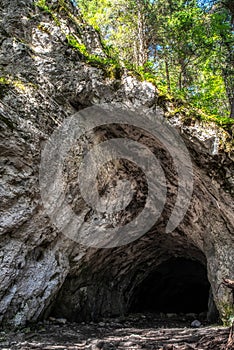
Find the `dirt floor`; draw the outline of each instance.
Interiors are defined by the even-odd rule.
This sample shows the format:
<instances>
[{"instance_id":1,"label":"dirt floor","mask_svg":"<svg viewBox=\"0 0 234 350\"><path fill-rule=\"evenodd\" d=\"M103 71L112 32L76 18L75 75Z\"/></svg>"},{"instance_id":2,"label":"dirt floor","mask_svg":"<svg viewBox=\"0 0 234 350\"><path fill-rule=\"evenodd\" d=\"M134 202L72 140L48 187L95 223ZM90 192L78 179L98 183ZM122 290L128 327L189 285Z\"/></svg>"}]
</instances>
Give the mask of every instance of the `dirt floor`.
<instances>
[{"instance_id":1,"label":"dirt floor","mask_svg":"<svg viewBox=\"0 0 234 350\"><path fill-rule=\"evenodd\" d=\"M163 318L153 315L144 315L133 315L126 318L110 319L95 323L91 322L86 324L69 323L62 319L53 319L13 331L9 330L0 330L0 349L45 350L59 349L64 350L107 350L124 349L135 350L139 349L152 350L189 350L193 349L200 350L225 350L229 335L229 329L219 326L212 326L204 325L198 328L191 328L191 319L185 317L173 318L173 314Z\"/></svg>"}]
</instances>

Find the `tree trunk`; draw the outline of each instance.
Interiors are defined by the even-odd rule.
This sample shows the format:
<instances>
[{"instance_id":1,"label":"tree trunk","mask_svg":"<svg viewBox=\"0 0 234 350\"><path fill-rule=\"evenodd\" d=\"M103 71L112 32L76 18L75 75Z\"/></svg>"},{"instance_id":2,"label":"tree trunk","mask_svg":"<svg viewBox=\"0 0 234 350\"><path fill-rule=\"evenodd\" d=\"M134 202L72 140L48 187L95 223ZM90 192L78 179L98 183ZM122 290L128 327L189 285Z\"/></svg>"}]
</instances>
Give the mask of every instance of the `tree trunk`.
<instances>
[{"instance_id":1,"label":"tree trunk","mask_svg":"<svg viewBox=\"0 0 234 350\"><path fill-rule=\"evenodd\" d=\"M234 97L232 97L231 105L230 118L233 118L234 120Z\"/></svg>"},{"instance_id":2,"label":"tree trunk","mask_svg":"<svg viewBox=\"0 0 234 350\"><path fill-rule=\"evenodd\" d=\"M134 40L133 45L133 60L134 64L138 66L139 65L138 58L138 47L137 42L138 41Z\"/></svg>"},{"instance_id":3,"label":"tree trunk","mask_svg":"<svg viewBox=\"0 0 234 350\"><path fill-rule=\"evenodd\" d=\"M185 70L185 63L183 58L180 58L179 61L180 67L179 82L179 89L182 90L183 86L183 78L184 78L186 73Z\"/></svg>"},{"instance_id":4,"label":"tree trunk","mask_svg":"<svg viewBox=\"0 0 234 350\"><path fill-rule=\"evenodd\" d=\"M182 90L182 69L179 74L179 90Z\"/></svg>"},{"instance_id":5,"label":"tree trunk","mask_svg":"<svg viewBox=\"0 0 234 350\"><path fill-rule=\"evenodd\" d=\"M171 86L170 75L168 62L169 61L165 60L165 67L166 73L167 83L167 87L169 94L171 91Z\"/></svg>"},{"instance_id":6,"label":"tree trunk","mask_svg":"<svg viewBox=\"0 0 234 350\"><path fill-rule=\"evenodd\" d=\"M234 4L233 0L225 0L227 1L223 1L222 4L226 9L228 9L231 15L231 24L233 31L234 29Z\"/></svg>"},{"instance_id":7,"label":"tree trunk","mask_svg":"<svg viewBox=\"0 0 234 350\"><path fill-rule=\"evenodd\" d=\"M138 33L139 49L138 56L138 65L142 66L146 63L148 58L147 55L145 28L145 17L142 6L140 1L137 2L138 6L138 21L137 25Z\"/></svg>"},{"instance_id":8,"label":"tree trunk","mask_svg":"<svg viewBox=\"0 0 234 350\"><path fill-rule=\"evenodd\" d=\"M226 92L227 97L229 102L230 110L230 118L233 118L234 120L234 101L233 86L234 88L233 81L229 78L233 75L231 69L226 68L222 70L223 74L223 76ZM231 63L230 66L231 68Z\"/></svg>"}]
</instances>

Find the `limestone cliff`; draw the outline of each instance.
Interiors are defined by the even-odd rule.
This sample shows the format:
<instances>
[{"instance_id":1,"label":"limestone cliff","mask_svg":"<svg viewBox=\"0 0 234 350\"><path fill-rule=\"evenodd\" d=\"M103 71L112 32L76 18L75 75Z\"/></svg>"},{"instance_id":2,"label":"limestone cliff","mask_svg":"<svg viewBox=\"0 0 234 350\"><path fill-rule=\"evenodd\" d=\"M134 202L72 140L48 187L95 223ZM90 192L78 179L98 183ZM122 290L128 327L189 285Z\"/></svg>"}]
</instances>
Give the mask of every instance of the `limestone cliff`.
<instances>
[{"instance_id":1,"label":"limestone cliff","mask_svg":"<svg viewBox=\"0 0 234 350\"><path fill-rule=\"evenodd\" d=\"M75 20L70 6L63 7L61 1L50 1L50 7L37 6L33 0L0 0L1 20L0 25L0 99L0 120L1 130L0 153L1 159L0 276L0 322L17 325L47 317L50 313L73 320L93 319L103 316L120 315L129 311L134 293L145 280L162 263L173 257L178 257L196 260L206 267L215 302L221 314L228 318L227 311L232 302L230 294L221 283L223 276L234 280L234 236L233 203L234 184L232 150L232 130L226 131L213 123L208 123L184 116L179 112L173 114L173 101L164 101L155 86L148 82L141 82L124 68L113 73L102 65L102 60L95 64L94 55L106 58L97 33L85 24ZM165 227L174 206L178 179L169 154L151 137L141 130L134 130L130 127L111 125L104 130L100 128L87 135L82 144L83 149L112 137L125 137L140 140L158 156L167 179L168 194L166 204L161 217L149 232L130 244L108 249L89 248L78 244L61 233L52 223L43 206L39 185L39 170L42 150L46 141L57 127L68 117L89 106L107 104L135 111L139 107L145 116L158 110L158 118L166 118L179 131L189 151L193 166L194 189L189 208L183 220L172 233L165 233ZM72 172L76 165L72 156L67 183L67 193L74 194L74 209L80 221L85 220L89 233L102 228L95 218L95 214L76 189L76 176ZM133 211L140 207L145 194L144 175L134 168L134 175L131 180L138 189L132 206L122 214L121 220L130 220ZM125 164L107 164L103 171L99 189L109 191L114 185L113 176L116 181L125 170ZM88 51L82 53L82 42Z\"/></svg>"}]
</instances>

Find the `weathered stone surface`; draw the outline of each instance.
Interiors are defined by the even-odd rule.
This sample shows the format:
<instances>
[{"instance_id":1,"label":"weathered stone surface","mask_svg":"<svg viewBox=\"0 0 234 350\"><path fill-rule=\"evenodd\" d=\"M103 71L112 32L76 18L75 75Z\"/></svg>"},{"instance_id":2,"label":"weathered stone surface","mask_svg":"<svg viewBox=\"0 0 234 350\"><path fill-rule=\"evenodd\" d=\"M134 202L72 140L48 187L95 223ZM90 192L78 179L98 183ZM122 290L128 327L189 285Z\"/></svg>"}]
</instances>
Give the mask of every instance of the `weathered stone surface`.
<instances>
[{"instance_id":1,"label":"weathered stone surface","mask_svg":"<svg viewBox=\"0 0 234 350\"><path fill-rule=\"evenodd\" d=\"M130 127L109 126L105 131L99 129L87 136L80 144L83 149L111 137L126 137L141 141L158 155L168 182L168 194L166 206L159 221L146 235L126 246L110 249L84 248L66 237L53 226L43 207L39 187L39 171L41 151L46 140L65 118L90 105L110 103L114 106L135 110L140 107L147 113L159 108L159 97L156 89L152 84L139 81L125 72L117 79L108 78L104 70L84 63L79 53L68 46L64 32L54 22L49 14L38 9L32 1L0 0L1 19L0 36L1 49L0 54L1 76L5 78L0 81L0 121L1 129L0 152L1 158L0 277L0 322L18 325L50 315L71 320L96 319L100 316L124 315L128 311L136 289L163 262L173 257L193 258L206 266L215 301L220 312L225 312L225 308L232 303L231 296L221 283L223 277L234 279L233 253L234 249L233 195L234 191L233 166L230 147L226 148L231 136L216 126L198 122L184 123L179 115L169 121L179 130L190 152L194 171L194 191L189 209L183 221L173 233L165 234L165 226L175 202L177 179L170 157L153 138L142 131L135 131ZM87 218L89 233L98 228L95 215L79 196L79 191L75 191L73 201L77 215L83 220L84 214L88 213ZM124 173L124 164L107 164L102 174L101 188L113 189L114 185L109 175L118 172L116 179ZM142 174L133 169L132 180L139 187L135 202L135 211L140 208L145 187ZM67 186L68 195L77 186L70 171ZM61 12L60 18L64 30L68 30L68 21ZM130 220L134 213L127 210L120 220ZM73 170L75 166L72 161L69 169ZM74 23L69 23L74 32ZM98 52L96 44L93 52Z\"/></svg>"}]
</instances>

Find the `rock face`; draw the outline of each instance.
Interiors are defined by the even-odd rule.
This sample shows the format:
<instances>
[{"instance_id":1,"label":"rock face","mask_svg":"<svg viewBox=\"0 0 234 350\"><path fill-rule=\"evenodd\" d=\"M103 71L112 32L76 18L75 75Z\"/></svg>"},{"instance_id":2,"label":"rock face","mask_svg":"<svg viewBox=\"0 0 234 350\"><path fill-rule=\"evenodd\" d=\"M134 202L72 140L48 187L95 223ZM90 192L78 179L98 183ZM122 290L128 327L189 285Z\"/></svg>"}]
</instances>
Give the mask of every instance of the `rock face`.
<instances>
[{"instance_id":1,"label":"rock face","mask_svg":"<svg viewBox=\"0 0 234 350\"><path fill-rule=\"evenodd\" d=\"M140 298L144 288L146 300L148 292L144 285L161 284L163 289L164 263L174 264L173 259L184 259L184 265L188 260L188 272L181 280L182 288L176 286L179 295L182 289L185 296L190 274L194 277L194 288L204 286L207 294L210 285L215 303L222 317L227 319L232 304L231 295L221 283L223 277L234 279L233 253L234 249L233 195L234 191L233 166L229 145L232 135L217 126L192 120L184 122L181 115L176 115L169 121L180 133L189 151L193 167L194 190L188 210L183 220L173 232L166 233L165 228L176 200L178 178L169 153L144 130L137 130L129 126L111 124L105 128L97 128L86 134L79 144L80 150L77 159L72 151L72 161L66 160L68 172L65 186L67 196L72 195L72 207L81 223L87 223L89 233L102 229L105 220L98 221L95 212L82 198L77 186L77 167L84 150L110 138L131 138L136 141L140 140L157 155L166 178L168 192L165 207L157 223L144 235L134 242L114 248L85 247L70 239L55 227L46 212L40 195L39 174L41 153L46 141L57 127L68 117L89 106L109 104L133 111L140 107L146 117L159 109L161 118L169 113L173 103L166 103L160 108L162 98L151 83L139 81L124 70L113 78L104 69L85 63L80 52L68 45L66 33L78 34L78 25L68 13L71 9L67 4L66 12L59 1L47 2L52 6L50 11L40 8L31 0L17 1L1 0L0 55L1 74L0 81L0 114L1 136L0 145L1 165L0 274L0 322L17 326L49 316L64 317L72 321L93 320L105 316L120 316L130 311ZM132 164L124 162L105 163L100 173L99 191L109 192L115 188L117 179L129 179L137 191L132 205L120 214L117 224L130 221L135 212L142 210L147 190L144 174ZM90 53L103 55L97 34L86 26L79 38L83 39ZM197 263L204 267L207 278L195 273ZM165 286L168 300L176 295L171 292L174 283ZM112 200L117 203L118 197L113 191ZM195 299L200 295L198 290L192 295ZM210 306L209 313L212 314L214 306ZM213 305L211 296L209 305Z\"/></svg>"}]
</instances>

